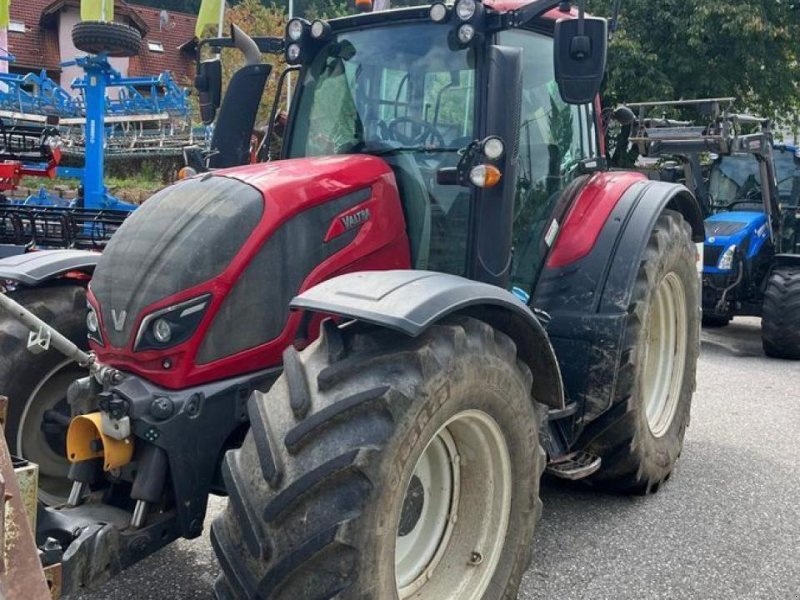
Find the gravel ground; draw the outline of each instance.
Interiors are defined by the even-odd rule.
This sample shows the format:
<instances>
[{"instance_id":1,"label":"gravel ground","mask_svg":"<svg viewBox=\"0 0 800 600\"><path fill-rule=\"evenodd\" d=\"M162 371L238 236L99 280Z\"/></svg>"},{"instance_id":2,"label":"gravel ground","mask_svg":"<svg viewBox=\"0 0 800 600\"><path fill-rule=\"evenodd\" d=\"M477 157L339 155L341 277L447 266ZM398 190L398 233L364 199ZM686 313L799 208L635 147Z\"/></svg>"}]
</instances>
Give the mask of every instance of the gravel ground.
<instances>
[{"instance_id":1,"label":"gravel ground","mask_svg":"<svg viewBox=\"0 0 800 600\"><path fill-rule=\"evenodd\" d=\"M532 544L535 550L533 565L523 580L519 599L717 599L800 599L800 466L797 429L800 424L800 364L767 359L761 353L758 319L739 319L725 329L704 332L697 391L683 453L673 477L654 497L636 498L602 495L549 481L543 485L544 516ZM181 541L142 562L94 594L81 596L81 600L148 600L209 599L217 568L207 536L193 542ZM210 514L220 511L225 502L213 499Z\"/></svg>"}]
</instances>

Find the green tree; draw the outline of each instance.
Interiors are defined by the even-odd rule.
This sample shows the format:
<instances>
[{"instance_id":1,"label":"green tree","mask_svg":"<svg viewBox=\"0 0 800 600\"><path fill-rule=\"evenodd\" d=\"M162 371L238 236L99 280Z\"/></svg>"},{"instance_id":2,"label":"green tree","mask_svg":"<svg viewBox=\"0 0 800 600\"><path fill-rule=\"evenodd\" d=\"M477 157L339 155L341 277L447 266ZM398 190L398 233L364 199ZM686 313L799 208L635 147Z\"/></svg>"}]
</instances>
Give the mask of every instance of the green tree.
<instances>
[{"instance_id":1,"label":"green tree","mask_svg":"<svg viewBox=\"0 0 800 600\"><path fill-rule=\"evenodd\" d=\"M625 0L620 27L611 44L605 104L611 105L621 102L726 96L736 96L740 101L738 106L771 117L788 115L800 108L800 39L800 0L736 0L727 2L716 0ZM589 0L589 8L593 13L606 16L610 14L613 0Z\"/></svg>"}]
</instances>

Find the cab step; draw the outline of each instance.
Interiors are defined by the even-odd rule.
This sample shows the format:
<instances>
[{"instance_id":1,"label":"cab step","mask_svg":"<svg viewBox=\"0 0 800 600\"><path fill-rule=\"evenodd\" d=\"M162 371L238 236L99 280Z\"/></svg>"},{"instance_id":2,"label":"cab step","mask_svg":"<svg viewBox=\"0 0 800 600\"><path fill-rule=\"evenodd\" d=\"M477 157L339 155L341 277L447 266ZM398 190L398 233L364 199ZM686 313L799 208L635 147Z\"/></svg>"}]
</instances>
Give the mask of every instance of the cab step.
<instances>
[{"instance_id":1,"label":"cab step","mask_svg":"<svg viewBox=\"0 0 800 600\"><path fill-rule=\"evenodd\" d=\"M579 451L561 457L555 461L549 463L546 468L546 473L559 478L570 480L579 480L587 477L599 470L602 461L601 457L595 455L587 452Z\"/></svg>"}]
</instances>

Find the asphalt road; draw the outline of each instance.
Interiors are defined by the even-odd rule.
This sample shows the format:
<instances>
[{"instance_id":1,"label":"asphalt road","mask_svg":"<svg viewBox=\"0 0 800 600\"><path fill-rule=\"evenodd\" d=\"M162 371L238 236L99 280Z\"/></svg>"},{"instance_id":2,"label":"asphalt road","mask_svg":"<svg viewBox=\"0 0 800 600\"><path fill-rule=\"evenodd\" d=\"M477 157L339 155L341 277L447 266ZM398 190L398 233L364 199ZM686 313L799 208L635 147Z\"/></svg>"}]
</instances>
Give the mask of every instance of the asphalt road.
<instances>
[{"instance_id":1,"label":"asphalt road","mask_svg":"<svg viewBox=\"0 0 800 600\"><path fill-rule=\"evenodd\" d=\"M704 332L697 391L681 460L671 480L653 497L633 498L602 495L546 481L542 491L545 511L533 543L535 559L522 584L519 600L560 599L672 599L779 600L800 599L800 384L800 364L766 359L761 352L758 319L739 319L726 329ZM182 541L147 559L94 594L81 596L81 600L146 600L209 599L217 567L206 536L193 542ZM210 511L212 515L223 507L223 502L215 498Z\"/></svg>"}]
</instances>

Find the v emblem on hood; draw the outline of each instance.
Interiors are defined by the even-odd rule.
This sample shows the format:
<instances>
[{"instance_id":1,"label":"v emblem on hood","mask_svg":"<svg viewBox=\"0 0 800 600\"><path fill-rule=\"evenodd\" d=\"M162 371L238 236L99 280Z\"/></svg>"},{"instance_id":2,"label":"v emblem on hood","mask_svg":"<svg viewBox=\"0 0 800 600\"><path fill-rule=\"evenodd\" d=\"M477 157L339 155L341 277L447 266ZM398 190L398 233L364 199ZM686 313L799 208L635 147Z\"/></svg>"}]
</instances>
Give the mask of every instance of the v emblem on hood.
<instances>
[{"instance_id":1,"label":"v emblem on hood","mask_svg":"<svg viewBox=\"0 0 800 600\"><path fill-rule=\"evenodd\" d=\"M118 315L115 309L111 309L111 313L114 327L117 332L121 332L124 327L127 315L127 312L123 309Z\"/></svg>"}]
</instances>

